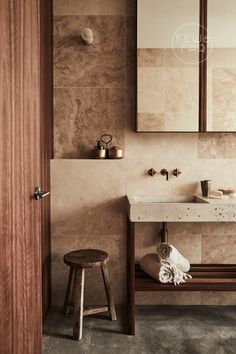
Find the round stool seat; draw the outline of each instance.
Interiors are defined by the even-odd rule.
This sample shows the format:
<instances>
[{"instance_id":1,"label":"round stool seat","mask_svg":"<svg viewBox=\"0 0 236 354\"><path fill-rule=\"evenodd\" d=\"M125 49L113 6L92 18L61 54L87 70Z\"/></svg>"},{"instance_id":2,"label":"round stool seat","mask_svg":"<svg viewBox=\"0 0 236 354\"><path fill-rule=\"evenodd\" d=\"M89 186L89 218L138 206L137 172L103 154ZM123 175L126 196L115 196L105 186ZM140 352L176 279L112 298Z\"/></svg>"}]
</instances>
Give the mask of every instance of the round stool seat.
<instances>
[{"instance_id":1,"label":"round stool seat","mask_svg":"<svg viewBox=\"0 0 236 354\"><path fill-rule=\"evenodd\" d=\"M78 268L92 268L99 267L107 263L109 259L108 253L105 252L100 250L94 249L81 249L83 250L78 250L70 252L64 255L64 261L68 266Z\"/></svg>"}]
</instances>

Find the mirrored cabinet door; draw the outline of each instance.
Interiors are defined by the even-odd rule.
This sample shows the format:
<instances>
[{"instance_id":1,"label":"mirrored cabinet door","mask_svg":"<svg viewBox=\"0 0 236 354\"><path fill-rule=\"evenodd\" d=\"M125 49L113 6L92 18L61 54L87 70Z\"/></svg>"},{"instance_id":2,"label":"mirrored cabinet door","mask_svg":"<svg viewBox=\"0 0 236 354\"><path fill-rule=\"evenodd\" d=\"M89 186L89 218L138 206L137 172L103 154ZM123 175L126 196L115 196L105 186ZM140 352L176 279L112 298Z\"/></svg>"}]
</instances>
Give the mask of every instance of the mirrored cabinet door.
<instances>
[{"instance_id":1,"label":"mirrored cabinet door","mask_svg":"<svg viewBox=\"0 0 236 354\"><path fill-rule=\"evenodd\" d=\"M219 132L236 131L236 0L208 0L208 44L207 67L207 131L217 131Z\"/></svg>"},{"instance_id":2,"label":"mirrored cabinet door","mask_svg":"<svg viewBox=\"0 0 236 354\"><path fill-rule=\"evenodd\" d=\"M199 10L199 0L138 0L137 3L137 29L138 37L137 42L138 46L137 53L138 57L137 80L137 132L197 132L199 129Z\"/></svg>"}]
</instances>

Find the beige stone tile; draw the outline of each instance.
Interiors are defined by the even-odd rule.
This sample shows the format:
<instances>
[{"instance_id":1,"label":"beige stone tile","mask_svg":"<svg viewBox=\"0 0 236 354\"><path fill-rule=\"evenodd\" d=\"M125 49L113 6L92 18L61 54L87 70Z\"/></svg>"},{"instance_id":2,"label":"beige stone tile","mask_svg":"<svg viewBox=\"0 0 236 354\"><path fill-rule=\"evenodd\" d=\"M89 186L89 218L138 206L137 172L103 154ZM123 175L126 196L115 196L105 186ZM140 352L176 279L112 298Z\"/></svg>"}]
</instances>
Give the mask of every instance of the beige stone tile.
<instances>
[{"instance_id":1,"label":"beige stone tile","mask_svg":"<svg viewBox=\"0 0 236 354\"><path fill-rule=\"evenodd\" d=\"M51 206L52 214L52 234L76 235L80 234L107 235L124 233L126 226L124 199L126 193L125 188L125 160L109 160L105 161L87 160L53 160L51 164L51 188L52 202Z\"/></svg>"},{"instance_id":2,"label":"beige stone tile","mask_svg":"<svg viewBox=\"0 0 236 354\"><path fill-rule=\"evenodd\" d=\"M124 55L125 57L124 46L124 16L54 16L54 86L59 87L123 87L125 78ZM81 30L86 27L90 27L94 32L94 40L93 44L88 46L84 44L80 35Z\"/></svg>"},{"instance_id":3,"label":"beige stone tile","mask_svg":"<svg viewBox=\"0 0 236 354\"><path fill-rule=\"evenodd\" d=\"M236 68L236 48L214 48L208 57L208 68Z\"/></svg>"},{"instance_id":4,"label":"beige stone tile","mask_svg":"<svg viewBox=\"0 0 236 354\"><path fill-rule=\"evenodd\" d=\"M146 160L165 159L179 159L180 155L184 159L192 159L194 160L197 156L197 134L188 134L183 138L183 134L172 134L164 133L158 134L149 133L137 134L132 131L127 129L126 132L126 157L130 159L141 159ZM157 164L160 165L160 162Z\"/></svg>"},{"instance_id":5,"label":"beige stone tile","mask_svg":"<svg viewBox=\"0 0 236 354\"><path fill-rule=\"evenodd\" d=\"M227 188L227 189L232 188L230 187L235 188L236 173L236 169L234 167L236 160L232 159L228 158L230 159L206 159L200 160L200 162L198 166L199 170L199 174L201 174L201 180L204 179L211 179L212 183L212 189Z\"/></svg>"},{"instance_id":6,"label":"beige stone tile","mask_svg":"<svg viewBox=\"0 0 236 354\"><path fill-rule=\"evenodd\" d=\"M138 49L138 66L141 67L163 67L164 65L164 49L156 48L158 49L150 48L142 48Z\"/></svg>"},{"instance_id":7,"label":"beige stone tile","mask_svg":"<svg viewBox=\"0 0 236 354\"><path fill-rule=\"evenodd\" d=\"M136 159L138 158L146 160L147 159L154 160L157 158L178 159L179 156L183 156L186 159L195 159L197 156L197 150L198 134L186 134L186 135L175 133L176 134L160 133L162 134L154 133L145 133L139 134L135 133L136 108L135 91L134 89L127 89L126 92L125 106L126 124L125 134L126 146L126 157L130 159Z\"/></svg>"},{"instance_id":8,"label":"beige stone tile","mask_svg":"<svg viewBox=\"0 0 236 354\"><path fill-rule=\"evenodd\" d=\"M165 73L165 112L179 113L183 112L194 113L198 112L198 70L193 68L166 68Z\"/></svg>"},{"instance_id":9,"label":"beige stone tile","mask_svg":"<svg viewBox=\"0 0 236 354\"><path fill-rule=\"evenodd\" d=\"M136 262L138 263L143 256L149 253L155 253L156 251L157 246L160 242L161 238L160 239L161 224L157 223L136 223L135 228L135 237L136 251L135 249L136 257Z\"/></svg>"},{"instance_id":10,"label":"beige stone tile","mask_svg":"<svg viewBox=\"0 0 236 354\"><path fill-rule=\"evenodd\" d=\"M79 0L81 1L75 0L57 0L53 2L54 6L54 14L61 15L117 15L124 14L125 8L125 0Z\"/></svg>"},{"instance_id":11,"label":"beige stone tile","mask_svg":"<svg viewBox=\"0 0 236 354\"><path fill-rule=\"evenodd\" d=\"M193 237L201 235L203 227L205 226L205 223L196 223L182 222L180 223L168 223L168 228L170 236L171 235L180 237L181 234L185 235L193 236Z\"/></svg>"},{"instance_id":12,"label":"beige stone tile","mask_svg":"<svg viewBox=\"0 0 236 354\"><path fill-rule=\"evenodd\" d=\"M228 223L226 222L216 223L205 223L199 224L201 227L201 233L207 236L208 235L214 235L218 236L225 235L236 235L236 223L232 222Z\"/></svg>"},{"instance_id":13,"label":"beige stone tile","mask_svg":"<svg viewBox=\"0 0 236 354\"><path fill-rule=\"evenodd\" d=\"M199 53L196 51L190 50L186 48L166 48L165 51L165 67L184 67L191 68L195 67L198 68L199 64Z\"/></svg>"},{"instance_id":14,"label":"beige stone tile","mask_svg":"<svg viewBox=\"0 0 236 354\"><path fill-rule=\"evenodd\" d=\"M197 112L185 113L165 113L165 120L164 118L165 124L165 131L172 131L177 132L175 131L188 132L198 132L198 128L199 123L198 112L196 111Z\"/></svg>"},{"instance_id":15,"label":"beige stone tile","mask_svg":"<svg viewBox=\"0 0 236 354\"><path fill-rule=\"evenodd\" d=\"M174 246L184 257L188 259L191 264L201 263L201 235L199 234L191 234L185 231L184 226L181 232L179 233L173 233L169 232L168 242Z\"/></svg>"},{"instance_id":16,"label":"beige stone tile","mask_svg":"<svg viewBox=\"0 0 236 354\"><path fill-rule=\"evenodd\" d=\"M202 292L201 295L201 304L206 305L236 305L236 293L234 292Z\"/></svg>"},{"instance_id":17,"label":"beige stone tile","mask_svg":"<svg viewBox=\"0 0 236 354\"><path fill-rule=\"evenodd\" d=\"M208 82L208 87L213 86L213 102L211 107L213 111L212 124L208 130L213 131L236 131L236 115L234 101L234 97L236 94L234 87L235 76L236 72L236 66L235 62L236 58L236 49L232 48L215 48L211 54L208 61L208 72L213 73L212 78L212 84L209 77ZM210 98L208 92L208 102L211 102Z\"/></svg>"},{"instance_id":18,"label":"beige stone tile","mask_svg":"<svg viewBox=\"0 0 236 354\"><path fill-rule=\"evenodd\" d=\"M222 134L217 133L213 134L198 134L198 158L204 159L231 159L236 158L236 134L228 133ZM221 175L223 178L222 172Z\"/></svg>"},{"instance_id":19,"label":"beige stone tile","mask_svg":"<svg viewBox=\"0 0 236 354\"><path fill-rule=\"evenodd\" d=\"M202 235L202 263L211 263L236 264L236 250L235 245L236 239L236 235L227 235L221 234L223 235Z\"/></svg>"},{"instance_id":20,"label":"beige stone tile","mask_svg":"<svg viewBox=\"0 0 236 354\"><path fill-rule=\"evenodd\" d=\"M139 67L138 70L138 99L137 97L138 103L138 113L160 113L164 112L164 68L147 68Z\"/></svg>"},{"instance_id":21,"label":"beige stone tile","mask_svg":"<svg viewBox=\"0 0 236 354\"><path fill-rule=\"evenodd\" d=\"M54 158L88 158L92 157L92 150L97 140L105 133L112 134L113 138L112 145L120 145L124 150L125 130L125 104L124 89L70 88L72 89L54 89Z\"/></svg>"},{"instance_id":22,"label":"beige stone tile","mask_svg":"<svg viewBox=\"0 0 236 354\"><path fill-rule=\"evenodd\" d=\"M127 193L133 195L171 195L176 194L193 195L201 192L200 185L200 181L206 179L211 179L212 183L212 189L217 189L223 186L227 188L234 188L236 179L236 169L232 168L236 162L236 160L213 160L202 159L196 160L192 159L162 159L159 157L149 159L142 156L137 148L137 157L140 153L140 159L127 159ZM178 167L182 173L178 178L170 175L168 183L162 175L158 172L163 168L165 168L171 172L175 167ZM147 172L149 168L153 168L159 173L153 177L150 177ZM184 153L179 152L179 156L183 156ZM223 170L225 174L221 174Z\"/></svg>"},{"instance_id":23,"label":"beige stone tile","mask_svg":"<svg viewBox=\"0 0 236 354\"><path fill-rule=\"evenodd\" d=\"M212 130L215 131L224 132L228 132L226 131L232 132L232 131L236 132L236 111L234 112L230 112L214 113L212 114L213 128Z\"/></svg>"},{"instance_id":24,"label":"beige stone tile","mask_svg":"<svg viewBox=\"0 0 236 354\"><path fill-rule=\"evenodd\" d=\"M236 69L230 68L218 68L212 70L212 98L213 108L212 106L213 113L236 112Z\"/></svg>"},{"instance_id":25,"label":"beige stone tile","mask_svg":"<svg viewBox=\"0 0 236 354\"><path fill-rule=\"evenodd\" d=\"M165 123L164 117L164 113L138 113L137 118L137 130L138 132L142 132L142 131L146 132L151 131L149 132L156 131L164 131Z\"/></svg>"},{"instance_id":26,"label":"beige stone tile","mask_svg":"<svg viewBox=\"0 0 236 354\"><path fill-rule=\"evenodd\" d=\"M127 193L131 195L161 195L184 194L188 194L193 195L198 191L199 185L197 177L192 175L187 175L191 170L192 166L183 166L183 162L170 160L166 160L154 159L150 160L144 159L146 160L139 159L135 160L127 160ZM159 171L163 168L170 170L175 168L178 167L182 171L182 175L178 179L170 178L168 183L163 176L161 176ZM149 168L153 168L159 173L152 178L147 174Z\"/></svg>"},{"instance_id":27,"label":"beige stone tile","mask_svg":"<svg viewBox=\"0 0 236 354\"><path fill-rule=\"evenodd\" d=\"M176 292L173 291L169 292L137 292L136 295L136 304L149 305L200 305L201 303L201 293L199 292Z\"/></svg>"},{"instance_id":28,"label":"beige stone tile","mask_svg":"<svg viewBox=\"0 0 236 354\"><path fill-rule=\"evenodd\" d=\"M214 125L213 118L212 109L211 111L210 107L208 107L207 114L207 132L211 132L218 131L220 130L214 130ZM208 101L210 105L210 100L208 100Z\"/></svg>"},{"instance_id":29,"label":"beige stone tile","mask_svg":"<svg viewBox=\"0 0 236 354\"><path fill-rule=\"evenodd\" d=\"M62 305L64 300L68 276L69 268L63 263L63 255L73 250L79 249L90 248L101 249L109 253L110 258L108 266L111 285L115 303L125 303L125 289L126 285L125 281L126 277L126 247L125 243L126 237L123 235L99 235L79 235L75 236L61 235L55 235L54 233L52 240L52 293L53 305ZM87 305L92 304L105 304L106 302L104 287L100 269L85 270L85 302Z\"/></svg>"}]
</instances>

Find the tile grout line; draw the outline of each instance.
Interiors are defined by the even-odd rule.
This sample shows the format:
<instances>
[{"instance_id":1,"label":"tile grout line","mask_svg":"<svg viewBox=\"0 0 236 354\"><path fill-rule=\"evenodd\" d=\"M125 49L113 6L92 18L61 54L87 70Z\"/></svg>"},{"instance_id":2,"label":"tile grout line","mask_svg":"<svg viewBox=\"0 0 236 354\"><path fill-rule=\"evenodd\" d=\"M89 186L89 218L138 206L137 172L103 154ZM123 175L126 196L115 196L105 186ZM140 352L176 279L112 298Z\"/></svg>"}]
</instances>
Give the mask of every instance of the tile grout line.
<instances>
[{"instance_id":1,"label":"tile grout line","mask_svg":"<svg viewBox=\"0 0 236 354\"><path fill-rule=\"evenodd\" d=\"M128 89L133 89L136 87L132 86L127 86L111 87L104 87L88 86L54 86L54 89L111 89L115 90L115 89L119 90L123 89L121 90Z\"/></svg>"},{"instance_id":2,"label":"tile grout line","mask_svg":"<svg viewBox=\"0 0 236 354\"><path fill-rule=\"evenodd\" d=\"M124 14L55 14L54 12L53 17L63 17L67 16L82 17L82 16L87 17L91 16L96 17L94 16L99 17L123 17L128 15Z\"/></svg>"}]
</instances>

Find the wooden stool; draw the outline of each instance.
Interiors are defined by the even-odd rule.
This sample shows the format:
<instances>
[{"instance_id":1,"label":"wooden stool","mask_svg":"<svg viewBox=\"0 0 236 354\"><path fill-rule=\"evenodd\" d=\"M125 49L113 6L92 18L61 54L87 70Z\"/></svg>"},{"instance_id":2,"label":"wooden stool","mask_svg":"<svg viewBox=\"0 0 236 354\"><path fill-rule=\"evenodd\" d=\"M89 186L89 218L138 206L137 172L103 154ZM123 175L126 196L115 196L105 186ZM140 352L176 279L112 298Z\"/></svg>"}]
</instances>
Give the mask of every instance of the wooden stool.
<instances>
[{"instance_id":1,"label":"wooden stool","mask_svg":"<svg viewBox=\"0 0 236 354\"><path fill-rule=\"evenodd\" d=\"M105 312L109 311L112 320L116 320L116 314L109 281L107 264L109 259L109 257L107 253L103 251L94 249L85 249L73 251L64 255L64 263L70 267L70 271L64 305L64 313L67 314L70 305L74 305L74 314L73 337L74 340L81 340L82 336L83 322L83 316ZM96 267L101 267L102 274L104 283L108 306L86 309L84 309L84 290L85 268L94 268ZM71 292L72 284L73 286L72 294Z\"/></svg>"}]
</instances>

